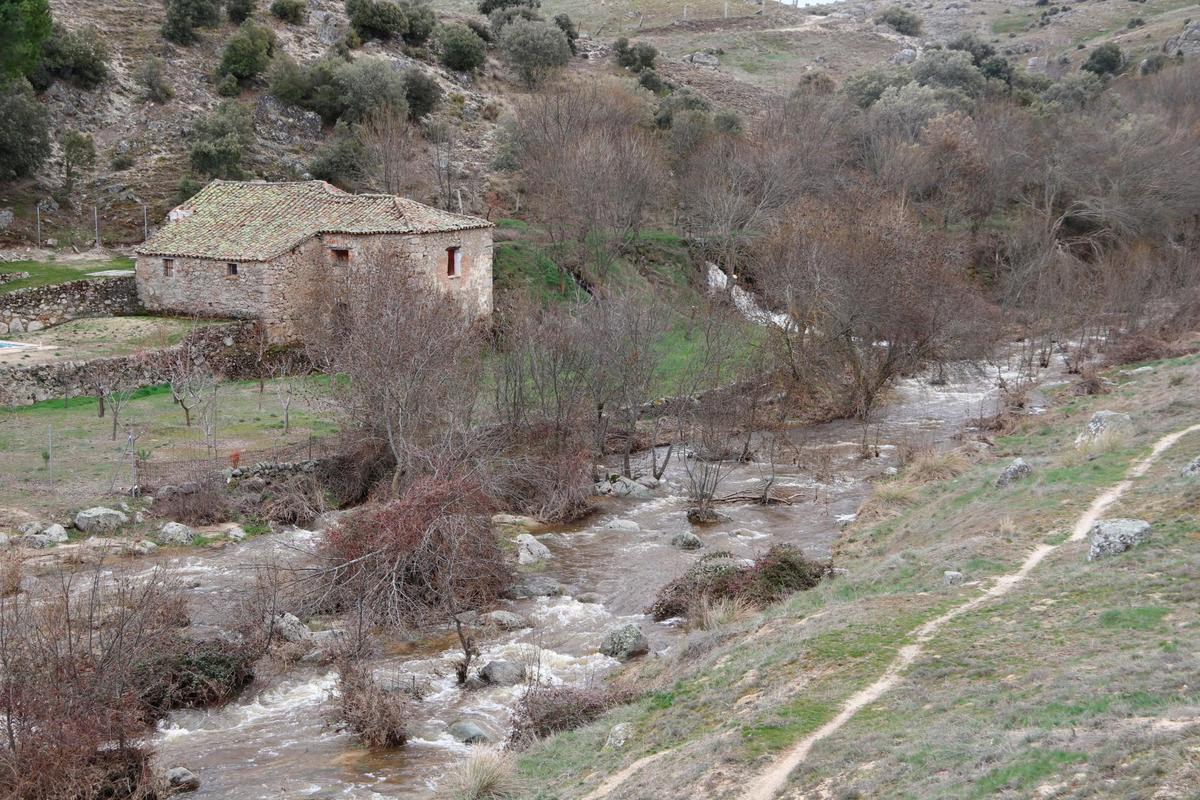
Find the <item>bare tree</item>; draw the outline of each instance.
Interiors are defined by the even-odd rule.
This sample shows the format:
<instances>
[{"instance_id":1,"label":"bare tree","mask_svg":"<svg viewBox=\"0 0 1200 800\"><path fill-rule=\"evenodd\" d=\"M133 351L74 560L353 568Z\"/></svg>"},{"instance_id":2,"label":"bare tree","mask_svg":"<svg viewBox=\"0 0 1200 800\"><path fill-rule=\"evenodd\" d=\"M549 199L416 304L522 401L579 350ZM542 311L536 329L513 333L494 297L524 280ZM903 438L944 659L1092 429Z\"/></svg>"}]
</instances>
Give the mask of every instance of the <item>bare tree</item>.
<instances>
[{"instance_id":1,"label":"bare tree","mask_svg":"<svg viewBox=\"0 0 1200 800\"><path fill-rule=\"evenodd\" d=\"M391 194L402 194L412 178L414 157L418 146L418 137L413 126L405 114L399 113L391 104L384 104L369 114L360 128L360 135L368 151L372 165L371 183L384 192ZM442 199L449 196L448 190Z\"/></svg>"}]
</instances>

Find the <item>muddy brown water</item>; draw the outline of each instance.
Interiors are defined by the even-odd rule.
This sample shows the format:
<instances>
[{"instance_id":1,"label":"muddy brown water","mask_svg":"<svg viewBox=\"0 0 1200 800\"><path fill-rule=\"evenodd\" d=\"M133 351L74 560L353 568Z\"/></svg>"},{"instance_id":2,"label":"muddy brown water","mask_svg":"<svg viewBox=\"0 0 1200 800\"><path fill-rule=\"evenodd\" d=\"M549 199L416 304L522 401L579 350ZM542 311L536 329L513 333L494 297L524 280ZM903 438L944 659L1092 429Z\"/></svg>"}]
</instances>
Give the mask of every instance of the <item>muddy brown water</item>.
<instances>
[{"instance_id":1,"label":"muddy brown water","mask_svg":"<svg viewBox=\"0 0 1200 800\"><path fill-rule=\"evenodd\" d=\"M681 573L702 554L720 548L748 558L776 543L796 544L813 556L826 557L840 527L851 519L869 492L870 480L895 467L901 446L948 446L974 419L995 409L999 374L1015 375L1016 351L1008 362L963 372L941 387L916 378L900 380L868 429L868 440L879 445L879 458L862 459L863 425L838 421L789 431L784 465L775 470L776 485L782 493L800 495L793 505L726 504L719 509L730 518L717 525L693 529L686 521L687 472L674 460L661 485L642 499L606 499L597 513L580 524L539 536L554 554L541 572L569 587L569 595L510 601L503 607L528 617L535 627L480 641L480 666L495 658L525 662L543 681L578 685L601 678L618 663L596 652L606 630L634 621L648 634L654 653L668 652L683 633L677 622L654 623L641 613L661 585ZM337 674L331 668L300 665L220 709L175 713L161 723L154 739L161 767L186 766L202 779L197 798L422 798L431 796L448 769L471 751L447 732L454 721L472 720L497 743L507 736L511 710L524 688L501 687L464 691L456 685L452 663L459 653L443 638L434 645L376 659L372 666L381 677L418 682L426 692L417 704L411 739L405 748L371 751L328 724ZM312 544L319 533L296 531L257 538L216 552L168 559L164 566L190 584L199 624L219 625L221 612L254 578L247 565ZM762 478L762 465L740 465L722 486L723 495L756 489ZM706 545L700 552L684 552L670 545L672 535L692 529ZM637 523L636 533L605 528L614 519ZM576 597L587 594L598 602L580 602Z\"/></svg>"}]
</instances>

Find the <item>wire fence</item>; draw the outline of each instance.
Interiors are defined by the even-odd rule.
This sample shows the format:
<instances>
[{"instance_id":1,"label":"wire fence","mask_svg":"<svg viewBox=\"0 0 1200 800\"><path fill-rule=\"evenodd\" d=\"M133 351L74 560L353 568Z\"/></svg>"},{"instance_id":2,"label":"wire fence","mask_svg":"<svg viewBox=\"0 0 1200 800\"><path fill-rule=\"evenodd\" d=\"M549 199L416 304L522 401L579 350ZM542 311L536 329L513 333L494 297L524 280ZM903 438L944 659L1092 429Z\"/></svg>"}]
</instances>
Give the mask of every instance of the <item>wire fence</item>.
<instances>
[{"instance_id":1,"label":"wire fence","mask_svg":"<svg viewBox=\"0 0 1200 800\"><path fill-rule=\"evenodd\" d=\"M165 485L176 485L188 482L200 482L223 474L228 468L247 470L257 466L285 464L324 459L336 454L343 449L344 442L341 436L332 435L323 437L311 436L302 441L282 444L263 449L241 450L217 446L211 449L205 448L195 457L184 459L162 460L138 457L135 464L138 486L144 491L157 489Z\"/></svg>"}]
</instances>

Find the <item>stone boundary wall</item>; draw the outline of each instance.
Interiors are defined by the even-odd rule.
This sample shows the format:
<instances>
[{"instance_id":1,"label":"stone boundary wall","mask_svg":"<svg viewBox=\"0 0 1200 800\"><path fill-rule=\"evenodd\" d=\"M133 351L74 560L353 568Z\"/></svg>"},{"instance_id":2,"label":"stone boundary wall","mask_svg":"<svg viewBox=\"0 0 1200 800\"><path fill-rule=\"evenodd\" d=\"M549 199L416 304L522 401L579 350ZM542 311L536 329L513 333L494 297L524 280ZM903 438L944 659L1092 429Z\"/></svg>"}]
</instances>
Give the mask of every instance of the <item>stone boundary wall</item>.
<instances>
[{"instance_id":1,"label":"stone boundary wall","mask_svg":"<svg viewBox=\"0 0 1200 800\"><path fill-rule=\"evenodd\" d=\"M25 288L0 295L0 335L13 334L37 330L79 318L120 316L142 313L143 309L138 299L135 278L127 277L85 279L56 285Z\"/></svg>"},{"instance_id":2,"label":"stone boundary wall","mask_svg":"<svg viewBox=\"0 0 1200 800\"><path fill-rule=\"evenodd\" d=\"M0 407L24 406L45 400L95 395L100 382L132 389L164 383L168 380L168 366L173 355L186 346L198 363L205 363L221 379L244 379L257 377L258 373L273 374L282 364L290 371L303 371L306 363L294 351L276 348L259 356L259 324L251 322L235 322L201 327L189 334L183 343L170 347L132 355L25 365L0 366Z\"/></svg>"},{"instance_id":3,"label":"stone boundary wall","mask_svg":"<svg viewBox=\"0 0 1200 800\"><path fill-rule=\"evenodd\" d=\"M26 272L4 272L0 271L0 285L24 279L30 277L30 273Z\"/></svg>"}]
</instances>

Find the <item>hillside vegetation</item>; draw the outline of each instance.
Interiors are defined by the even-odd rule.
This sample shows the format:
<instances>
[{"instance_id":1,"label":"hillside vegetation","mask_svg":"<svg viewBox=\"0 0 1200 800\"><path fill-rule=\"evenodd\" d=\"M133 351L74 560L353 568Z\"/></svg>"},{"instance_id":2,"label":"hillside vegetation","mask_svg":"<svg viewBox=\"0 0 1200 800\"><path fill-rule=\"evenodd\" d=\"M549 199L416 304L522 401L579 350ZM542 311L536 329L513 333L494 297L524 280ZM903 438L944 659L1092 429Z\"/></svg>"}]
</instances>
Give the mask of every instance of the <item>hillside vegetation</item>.
<instances>
[{"instance_id":1,"label":"hillside vegetation","mask_svg":"<svg viewBox=\"0 0 1200 800\"><path fill-rule=\"evenodd\" d=\"M539 742L520 758L535 797L736 797L794 745L833 719L850 696L880 678L921 626L1013 574L1036 547L1057 546L1018 586L946 623L923 642L921 654L897 674L897 684L820 742L788 780L781 797L1062 797L1187 797L1199 776L1191 753L1200 734L1200 715L1190 654L1197 649L1195 626L1200 484L1180 473L1200 452L1200 432L1190 433L1164 452L1102 516L1143 518L1153 525L1148 541L1121 555L1089 562L1087 541L1065 541L1093 499L1122 480L1158 438L1200 421L1194 388L1200 376L1200 362L1195 357L1151 364L1135 376L1112 374L1118 385L1111 395L1083 400L1063 394L1045 415L1026 419L955 478L923 482L910 467L893 480L912 488L902 505L892 500L884 520L860 520L840 536L834 558L845 574L756 615L693 633L672 651L618 679L643 691L641 700L608 713L595 723ZM1095 409L1125 410L1134 417L1136 434L1099 454L1078 452L1072 442ZM1033 465L1033 476L1002 488L995 484L1000 471L1016 456ZM627 726L624 747L605 746L616 724ZM946 571L962 572L962 584L947 585Z\"/></svg>"}]
</instances>

